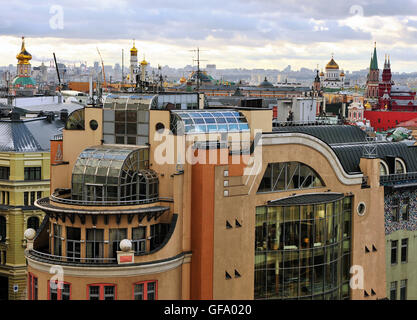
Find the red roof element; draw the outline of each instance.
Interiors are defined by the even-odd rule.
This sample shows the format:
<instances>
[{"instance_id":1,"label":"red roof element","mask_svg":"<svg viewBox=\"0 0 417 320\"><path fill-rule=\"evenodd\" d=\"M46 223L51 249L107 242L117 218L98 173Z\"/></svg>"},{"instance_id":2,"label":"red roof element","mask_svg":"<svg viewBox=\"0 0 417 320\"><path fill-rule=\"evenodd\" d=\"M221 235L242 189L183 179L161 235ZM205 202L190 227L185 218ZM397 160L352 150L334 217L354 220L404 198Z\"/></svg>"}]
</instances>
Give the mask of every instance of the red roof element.
<instances>
[{"instance_id":1,"label":"red roof element","mask_svg":"<svg viewBox=\"0 0 417 320\"><path fill-rule=\"evenodd\" d=\"M415 118L413 119L399 123L397 126L398 127L402 127L411 128L409 127L417 128L417 118Z\"/></svg>"}]
</instances>

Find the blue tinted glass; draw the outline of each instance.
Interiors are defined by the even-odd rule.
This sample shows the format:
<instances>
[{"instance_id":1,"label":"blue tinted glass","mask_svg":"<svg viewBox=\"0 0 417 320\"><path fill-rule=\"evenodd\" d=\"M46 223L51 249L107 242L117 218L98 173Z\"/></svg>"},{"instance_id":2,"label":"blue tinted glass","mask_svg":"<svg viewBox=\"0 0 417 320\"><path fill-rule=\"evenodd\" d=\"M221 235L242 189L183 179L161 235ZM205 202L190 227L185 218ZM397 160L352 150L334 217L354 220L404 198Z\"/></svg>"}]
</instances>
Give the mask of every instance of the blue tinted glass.
<instances>
[{"instance_id":1,"label":"blue tinted glass","mask_svg":"<svg viewBox=\"0 0 417 320\"><path fill-rule=\"evenodd\" d=\"M238 131L239 129L238 124L229 124L228 127L229 127L229 131Z\"/></svg>"},{"instance_id":2,"label":"blue tinted glass","mask_svg":"<svg viewBox=\"0 0 417 320\"><path fill-rule=\"evenodd\" d=\"M217 125L207 125L209 133L210 132L214 132L218 131Z\"/></svg>"},{"instance_id":3,"label":"blue tinted glass","mask_svg":"<svg viewBox=\"0 0 417 320\"><path fill-rule=\"evenodd\" d=\"M223 115L226 117L232 117L236 116L236 113L230 112L223 112Z\"/></svg>"},{"instance_id":4,"label":"blue tinted glass","mask_svg":"<svg viewBox=\"0 0 417 320\"><path fill-rule=\"evenodd\" d=\"M182 118L190 118L190 115L186 113L179 113L178 115Z\"/></svg>"},{"instance_id":5,"label":"blue tinted glass","mask_svg":"<svg viewBox=\"0 0 417 320\"><path fill-rule=\"evenodd\" d=\"M226 121L229 123L237 123L237 119L236 118L232 118L230 118L232 117L226 118Z\"/></svg>"},{"instance_id":6,"label":"blue tinted glass","mask_svg":"<svg viewBox=\"0 0 417 320\"><path fill-rule=\"evenodd\" d=\"M225 125L220 125L219 123L218 127L218 131L220 131L224 132L222 131L226 132L228 130L227 125L223 124Z\"/></svg>"},{"instance_id":7,"label":"blue tinted glass","mask_svg":"<svg viewBox=\"0 0 417 320\"><path fill-rule=\"evenodd\" d=\"M214 112L211 114L215 117L222 117L223 116L222 113L218 112Z\"/></svg>"},{"instance_id":8,"label":"blue tinted glass","mask_svg":"<svg viewBox=\"0 0 417 320\"><path fill-rule=\"evenodd\" d=\"M196 124L205 124L204 119L202 118L195 118L193 119Z\"/></svg>"},{"instance_id":9,"label":"blue tinted glass","mask_svg":"<svg viewBox=\"0 0 417 320\"><path fill-rule=\"evenodd\" d=\"M195 128L195 132L207 132L207 126L205 125L196 125Z\"/></svg>"},{"instance_id":10,"label":"blue tinted glass","mask_svg":"<svg viewBox=\"0 0 417 320\"><path fill-rule=\"evenodd\" d=\"M200 118L201 116L201 114L196 112L194 113L195 112L191 113L190 112L190 116L193 118Z\"/></svg>"},{"instance_id":11,"label":"blue tinted glass","mask_svg":"<svg viewBox=\"0 0 417 320\"><path fill-rule=\"evenodd\" d=\"M193 124L193 120L189 118L185 119L184 118L184 123L187 124Z\"/></svg>"},{"instance_id":12,"label":"blue tinted glass","mask_svg":"<svg viewBox=\"0 0 417 320\"><path fill-rule=\"evenodd\" d=\"M248 124L244 123L245 124L240 123L242 124L239 124L239 129L242 130L249 130L249 128Z\"/></svg>"},{"instance_id":13,"label":"blue tinted glass","mask_svg":"<svg viewBox=\"0 0 417 320\"><path fill-rule=\"evenodd\" d=\"M206 123L216 123L215 119L213 118L205 118Z\"/></svg>"},{"instance_id":14,"label":"blue tinted glass","mask_svg":"<svg viewBox=\"0 0 417 320\"><path fill-rule=\"evenodd\" d=\"M216 118L217 123L226 123L226 119L222 117L218 117L220 118Z\"/></svg>"},{"instance_id":15,"label":"blue tinted glass","mask_svg":"<svg viewBox=\"0 0 417 320\"><path fill-rule=\"evenodd\" d=\"M207 112L203 113L201 113L203 117L208 118L212 118L213 117L211 113Z\"/></svg>"}]
</instances>

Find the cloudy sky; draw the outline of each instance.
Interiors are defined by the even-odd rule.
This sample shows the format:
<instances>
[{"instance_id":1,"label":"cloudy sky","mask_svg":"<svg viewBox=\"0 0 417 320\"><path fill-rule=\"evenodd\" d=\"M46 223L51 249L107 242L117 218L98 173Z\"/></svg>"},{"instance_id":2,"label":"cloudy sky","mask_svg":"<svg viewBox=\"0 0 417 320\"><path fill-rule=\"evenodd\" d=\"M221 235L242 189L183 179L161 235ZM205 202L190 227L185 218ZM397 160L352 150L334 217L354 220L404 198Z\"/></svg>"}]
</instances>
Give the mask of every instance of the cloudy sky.
<instances>
[{"instance_id":1,"label":"cloudy sky","mask_svg":"<svg viewBox=\"0 0 417 320\"><path fill-rule=\"evenodd\" d=\"M237 67L246 68L282 69L289 65L294 69L324 67L333 53L336 60L344 70L359 70L369 67L370 56L376 40L381 69L385 54L390 54L393 71L404 72L417 71L417 0L356 0L352 1L336 0L157 0L91 0L87 1L75 0L16 0L10 1L0 0L0 65L16 64L15 57L20 48L20 36L25 35L28 50L33 56L33 65L51 60L54 51L59 61L78 64L86 61L90 65L99 59L96 48L100 49L105 64L121 63L121 51L125 49L125 64L134 38L141 58L144 54L150 63L180 67L192 64L193 54L190 50L199 47L204 51L200 54L204 64L212 63L221 68Z\"/></svg>"}]
</instances>

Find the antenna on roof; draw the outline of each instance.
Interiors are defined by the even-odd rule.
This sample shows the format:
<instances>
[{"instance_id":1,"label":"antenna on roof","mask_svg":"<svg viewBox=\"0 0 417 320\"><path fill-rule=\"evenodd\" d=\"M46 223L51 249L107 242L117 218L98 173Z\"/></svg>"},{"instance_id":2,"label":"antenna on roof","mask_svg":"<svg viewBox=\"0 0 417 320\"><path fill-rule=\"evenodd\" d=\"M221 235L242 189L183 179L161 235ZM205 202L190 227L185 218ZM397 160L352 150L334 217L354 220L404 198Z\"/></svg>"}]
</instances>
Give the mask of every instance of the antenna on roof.
<instances>
[{"instance_id":1,"label":"antenna on roof","mask_svg":"<svg viewBox=\"0 0 417 320\"><path fill-rule=\"evenodd\" d=\"M200 57L200 51L203 51L198 48L195 50L189 50L197 53L197 59L193 59L193 62L197 62L197 92L199 92L201 78L200 80L200 77L201 72L200 67L200 61L208 61L206 60L201 60Z\"/></svg>"}]
</instances>

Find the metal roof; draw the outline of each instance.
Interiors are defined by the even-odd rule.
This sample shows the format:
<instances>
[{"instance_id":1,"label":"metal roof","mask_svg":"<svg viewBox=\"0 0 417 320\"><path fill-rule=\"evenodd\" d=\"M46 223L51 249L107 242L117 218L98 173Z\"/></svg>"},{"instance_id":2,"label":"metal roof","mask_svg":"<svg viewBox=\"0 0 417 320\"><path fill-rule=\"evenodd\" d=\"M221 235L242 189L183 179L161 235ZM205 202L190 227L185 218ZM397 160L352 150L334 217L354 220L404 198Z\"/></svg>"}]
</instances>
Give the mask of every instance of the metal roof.
<instances>
[{"instance_id":1,"label":"metal roof","mask_svg":"<svg viewBox=\"0 0 417 320\"><path fill-rule=\"evenodd\" d=\"M268 206L283 206L304 205L308 205L326 203L342 200L344 198L344 194L340 193L315 193L313 194L308 194L298 195L286 198L270 201L268 202Z\"/></svg>"},{"instance_id":2,"label":"metal roof","mask_svg":"<svg viewBox=\"0 0 417 320\"><path fill-rule=\"evenodd\" d=\"M316 137L330 145L332 144L349 143L358 143L366 141L366 133L357 126L345 125L309 125L307 126L282 126L273 128L273 132L292 132L303 133L311 135Z\"/></svg>"},{"instance_id":3,"label":"metal roof","mask_svg":"<svg viewBox=\"0 0 417 320\"><path fill-rule=\"evenodd\" d=\"M0 120L0 151L5 152L31 152L50 151L50 141L53 137L55 135L60 133L64 125L62 121L58 120L53 120L52 122L48 122L45 117L41 117L28 120Z\"/></svg>"}]
</instances>

